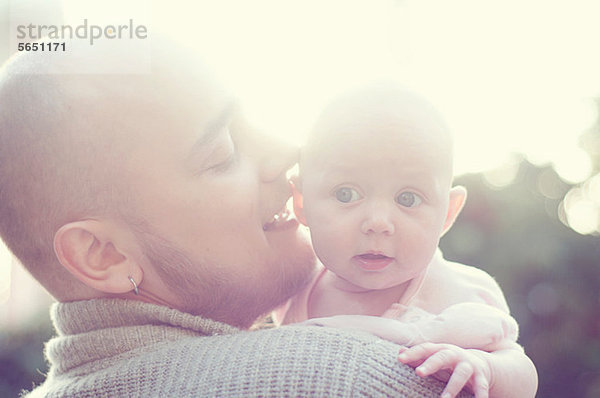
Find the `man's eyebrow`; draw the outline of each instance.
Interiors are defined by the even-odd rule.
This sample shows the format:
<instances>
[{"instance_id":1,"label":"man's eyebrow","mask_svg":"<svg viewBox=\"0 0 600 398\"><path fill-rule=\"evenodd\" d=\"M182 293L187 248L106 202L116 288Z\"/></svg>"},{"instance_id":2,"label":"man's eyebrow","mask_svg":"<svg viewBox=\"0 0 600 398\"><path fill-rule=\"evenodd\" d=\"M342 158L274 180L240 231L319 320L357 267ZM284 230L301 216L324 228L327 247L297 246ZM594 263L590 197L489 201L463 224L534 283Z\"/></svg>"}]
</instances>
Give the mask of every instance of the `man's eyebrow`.
<instances>
[{"instance_id":1,"label":"man's eyebrow","mask_svg":"<svg viewBox=\"0 0 600 398\"><path fill-rule=\"evenodd\" d=\"M234 100L230 100L227 104L217 116L205 126L200 136L194 144L193 144L188 157L188 161L192 161L196 154L204 147L211 142L216 139L229 124L238 108L238 103Z\"/></svg>"},{"instance_id":2,"label":"man's eyebrow","mask_svg":"<svg viewBox=\"0 0 600 398\"><path fill-rule=\"evenodd\" d=\"M230 122L234 114L237 109L237 102L234 100L230 100L223 108L221 112L211 121L207 124L202 135L194 145L199 144L205 144L215 139L218 135Z\"/></svg>"}]
</instances>

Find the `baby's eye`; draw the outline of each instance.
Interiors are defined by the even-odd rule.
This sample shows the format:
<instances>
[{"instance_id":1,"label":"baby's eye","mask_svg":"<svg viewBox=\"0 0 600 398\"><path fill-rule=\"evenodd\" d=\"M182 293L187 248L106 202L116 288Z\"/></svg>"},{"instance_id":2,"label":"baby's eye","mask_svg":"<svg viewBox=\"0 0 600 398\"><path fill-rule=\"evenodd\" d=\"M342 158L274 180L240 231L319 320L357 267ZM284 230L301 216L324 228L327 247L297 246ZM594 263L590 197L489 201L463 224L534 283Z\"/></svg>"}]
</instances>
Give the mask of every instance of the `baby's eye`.
<instances>
[{"instance_id":1,"label":"baby's eye","mask_svg":"<svg viewBox=\"0 0 600 398\"><path fill-rule=\"evenodd\" d=\"M422 199L418 194L408 191L406 191L401 193L396 196L395 201L402 206L412 208L410 207L415 207L421 204L422 203Z\"/></svg>"},{"instance_id":2,"label":"baby's eye","mask_svg":"<svg viewBox=\"0 0 600 398\"><path fill-rule=\"evenodd\" d=\"M346 203L352 202L360 199L361 197L360 195L355 189L346 187L338 188L335 192L336 199L341 202Z\"/></svg>"}]
</instances>

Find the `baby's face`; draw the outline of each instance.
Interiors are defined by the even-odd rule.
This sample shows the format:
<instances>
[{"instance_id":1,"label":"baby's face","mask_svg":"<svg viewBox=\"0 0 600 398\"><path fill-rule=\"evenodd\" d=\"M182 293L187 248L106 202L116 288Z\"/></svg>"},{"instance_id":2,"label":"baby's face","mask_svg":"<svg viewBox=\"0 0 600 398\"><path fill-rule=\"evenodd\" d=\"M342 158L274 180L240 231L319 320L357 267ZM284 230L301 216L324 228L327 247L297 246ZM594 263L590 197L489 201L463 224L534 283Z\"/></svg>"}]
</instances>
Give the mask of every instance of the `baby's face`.
<instances>
[{"instance_id":1,"label":"baby's face","mask_svg":"<svg viewBox=\"0 0 600 398\"><path fill-rule=\"evenodd\" d=\"M319 155L302 166L302 188L305 219L310 228L313 245L317 255L327 268L345 280L362 289L384 289L404 283L420 274L430 262L438 245L448 211L451 172L450 148L445 148L434 135L397 130L407 128L391 122L381 123L365 131L333 133L327 149L319 150Z\"/></svg>"}]
</instances>

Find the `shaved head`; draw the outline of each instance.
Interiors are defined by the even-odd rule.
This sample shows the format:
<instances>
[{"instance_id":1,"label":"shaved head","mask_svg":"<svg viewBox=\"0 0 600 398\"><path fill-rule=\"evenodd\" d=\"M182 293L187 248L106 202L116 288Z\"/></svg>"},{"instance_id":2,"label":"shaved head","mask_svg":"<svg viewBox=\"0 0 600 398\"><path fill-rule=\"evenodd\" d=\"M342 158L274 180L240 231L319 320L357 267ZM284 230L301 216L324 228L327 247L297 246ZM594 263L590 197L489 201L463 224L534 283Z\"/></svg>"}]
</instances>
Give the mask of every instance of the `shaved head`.
<instances>
[{"instance_id":1,"label":"shaved head","mask_svg":"<svg viewBox=\"0 0 600 398\"><path fill-rule=\"evenodd\" d=\"M86 64L103 61L105 54L90 46L74 43L69 52L52 54L38 52L20 53L9 60L0 71L0 235L17 258L48 291L59 300L67 298L64 293L86 288L62 267L57 260L53 248L54 235L58 228L66 223L91 216L124 218L131 211L133 195L127 165L128 155L135 142L143 139L145 131L155 125L161 118L176 117L173 107L164 107L170 93L187 99L194 94L188 82L179 78L183 69L193 68L189 63L165 62L178 59L171 45L156 45L153 49L153 73L136 75L96 75L78 73ZM128 54L121 54L125 63Z\"/></svg>"},{"instance_id":2,"label":"shaved head","mask_svg":"<svg viewBox=\"0 0 600 398\"><path fill-rule=\"evenodd\" d=\"M118 131L132 127L124 116L125 108L119 108L126 100L127 95L119 95L114 88L125 79L114 76L107 77L64 74L43 74L51 65L35 52L14 57L3 68L0 77L0 216L0 233L8 246L30 272L55 296L61 295L52 287L70 282L75 290L81 286L58 264L53 249L54 232L62 225L89 214L102 214L114 208L116 185L121 180L114 178L125 146L118 139ZM103 104L103 116L98 113L98 104ZM118 200L125 201L121 195Z\"/></svg>"}]
</instances>

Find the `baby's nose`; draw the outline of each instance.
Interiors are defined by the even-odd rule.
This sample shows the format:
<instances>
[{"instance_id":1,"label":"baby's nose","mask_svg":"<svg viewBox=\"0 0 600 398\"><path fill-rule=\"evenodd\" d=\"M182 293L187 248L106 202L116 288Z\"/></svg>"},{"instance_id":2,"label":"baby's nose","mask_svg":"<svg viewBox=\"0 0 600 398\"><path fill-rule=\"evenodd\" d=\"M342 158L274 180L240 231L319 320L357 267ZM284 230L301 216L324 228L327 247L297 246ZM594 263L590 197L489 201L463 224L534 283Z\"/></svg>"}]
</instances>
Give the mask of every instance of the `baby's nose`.
<instances>
[{"instance_id":1,"label":"baby's nose","mask_svg":"<svg viewBox=\"0 0 600 398\"><path fill-rule=\"evenodd\" d=\"M372 213L366 217L362 224L361 229L362 233L367 234L382 234L391 235L395 233L395 227L393 222L391 218L387 212L381 210Z\"/></svg>"}]
</instances>

